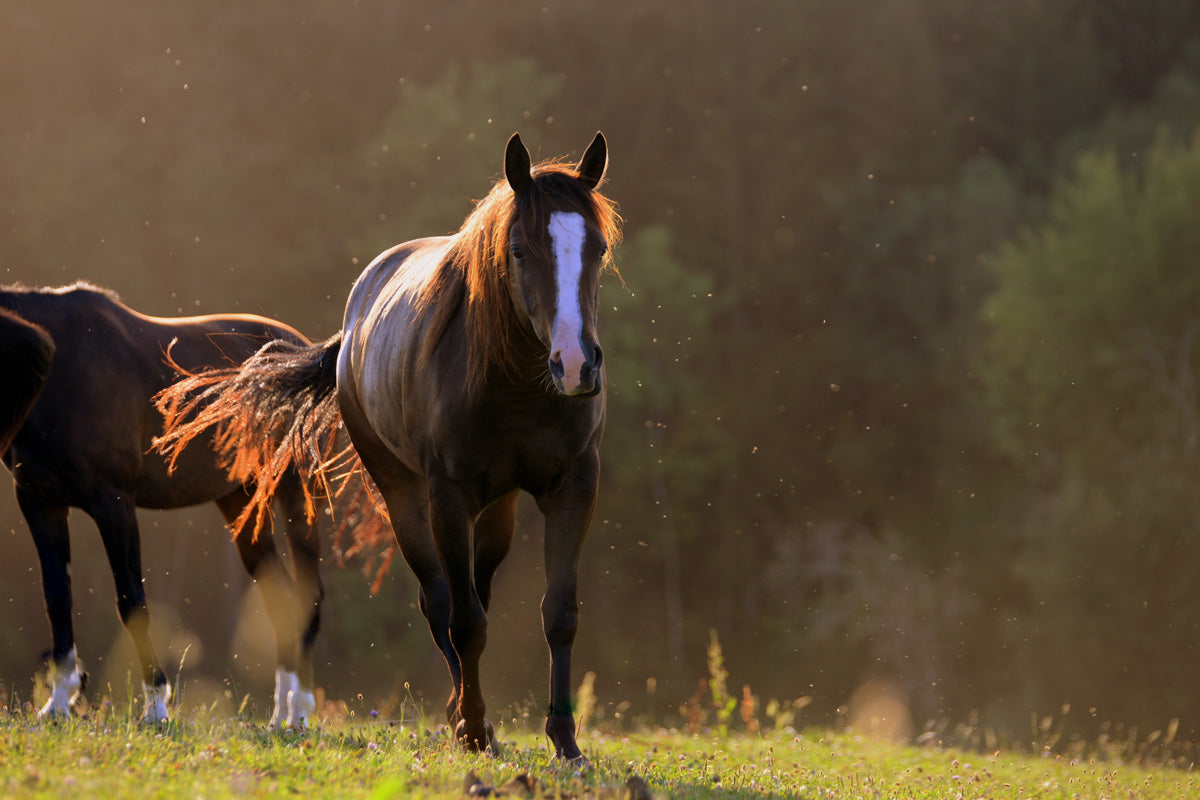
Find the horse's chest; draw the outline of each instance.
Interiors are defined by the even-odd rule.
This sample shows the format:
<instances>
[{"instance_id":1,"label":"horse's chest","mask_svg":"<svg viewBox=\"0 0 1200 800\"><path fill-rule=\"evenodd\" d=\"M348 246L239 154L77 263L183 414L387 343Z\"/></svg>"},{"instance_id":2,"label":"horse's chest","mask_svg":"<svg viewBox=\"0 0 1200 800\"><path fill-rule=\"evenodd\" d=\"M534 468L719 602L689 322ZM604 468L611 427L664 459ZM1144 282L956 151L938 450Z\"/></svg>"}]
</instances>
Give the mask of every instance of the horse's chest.
<instances>
[{"instance_id":1,"label":"horse's chest","mask_svg":"<svg viewBox=\"0 0 1200 800\"><path fill-rule=\"evenodd\" d=\"M549 490L560 483L580 454L589 446L592 436L586 426L565 424L549 426L530 425L524 420L479 419L469 425L458 428L456 434L443 437L439 453L439 460L450 478L462 482L476 483L482 495L502 495L519 488L535 495Z\"/></svg>"}]
</instances>

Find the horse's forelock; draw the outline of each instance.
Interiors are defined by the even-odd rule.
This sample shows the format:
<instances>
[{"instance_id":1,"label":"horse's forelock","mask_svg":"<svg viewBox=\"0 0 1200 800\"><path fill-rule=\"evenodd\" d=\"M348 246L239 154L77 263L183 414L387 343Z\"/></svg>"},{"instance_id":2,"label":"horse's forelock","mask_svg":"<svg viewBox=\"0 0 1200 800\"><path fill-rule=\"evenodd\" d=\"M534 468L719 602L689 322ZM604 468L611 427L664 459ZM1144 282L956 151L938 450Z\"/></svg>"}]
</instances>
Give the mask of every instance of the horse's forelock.
<instances>
[{"instance_id":1,"label":"horse's forelock","mask_svg":"<svg viewBox=\"0 0 1200 800\"><path fill-rule=\"evenodd\" d=\"M452 293L456 284L462 287L467 305L467 336L470 343L469 362L472 375L480 380L489 363L513 364L515 340L508 334L515 329L515 311L509 296L507 268L510 227L519 216L523 230L526 247L531 255L548 260L553 257L548 229L550 215L557 211L575 211L598 227L609 248L604 262L611 267L611 253L620 238L620 219L614 203L597 191L586 188L573 166L564 161L546 161L534 167L532 185L517 198L506 180L500 180L478 204L456 235L449 259L423 292L423 303L434 312L433 336L426 339L425 358L429 358L455 310L450 304L435 302Z\"/></svg>"},{"instance_id":2,"label":"horse's forelock","mask_svg":"<svg viewBox=\"0 0 1200 800\"><path fill-rule=\"evenodd\" d=\"M518 210L525 235L525 244L530 253L546 260L552 257L550 238L547 234L549 220L553 213L562 211L578 213L598 228L611 248L620 238L620 221L613 203L597 191L588 189L579 179L576 170L564 162L550 162L535 169L531 189L522 196Z\"/></svg>"}]
</instances>

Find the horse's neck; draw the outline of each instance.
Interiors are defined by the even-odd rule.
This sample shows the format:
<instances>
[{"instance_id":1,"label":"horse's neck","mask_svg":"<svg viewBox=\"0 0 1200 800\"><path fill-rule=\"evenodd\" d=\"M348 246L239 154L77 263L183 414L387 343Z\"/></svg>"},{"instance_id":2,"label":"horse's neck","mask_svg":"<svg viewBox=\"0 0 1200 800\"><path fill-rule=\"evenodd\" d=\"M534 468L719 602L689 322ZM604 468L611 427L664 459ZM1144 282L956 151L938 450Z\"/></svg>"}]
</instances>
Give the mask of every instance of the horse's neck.
<instances>
[{"instance_id":1,"label":"horse's neck","mask_svg":"<svg viewBox=\"0 0 1200 800\"><path fill-rule=\"evenodd\" d=\"M29 292L18 290L4 289L0 289L0 308L13 312L19 316L22 312L22 309L28 305L26 301L30 294Z\"/></svg>"},{"instance_id":2,"label":"horse's neck","mask_svg":"<svg viewBox=\"0 0 1200 800\"><path fill-rule=\"evenodd\" d=\"M41 290L17 288L0 290L0 308L4 308L20 316L29 316L32 321L41 323L41 319L33 319L33 317L41 317L46 313L44 299L48 297L58 297L58 294L48 294Z\"/></svg>"}]
</instances>

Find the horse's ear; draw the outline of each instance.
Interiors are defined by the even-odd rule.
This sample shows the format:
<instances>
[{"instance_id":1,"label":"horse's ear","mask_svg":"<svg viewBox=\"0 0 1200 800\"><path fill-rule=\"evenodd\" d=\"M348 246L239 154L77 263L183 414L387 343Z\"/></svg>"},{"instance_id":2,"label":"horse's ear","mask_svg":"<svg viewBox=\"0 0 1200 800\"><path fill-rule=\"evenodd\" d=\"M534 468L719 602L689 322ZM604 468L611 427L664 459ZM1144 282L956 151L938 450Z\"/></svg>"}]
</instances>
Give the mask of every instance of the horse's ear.
<instances>
[{"instance_id":1,"label":"horse's ear","mask_svg":"<svg viewBox=\"0 0 1200 800\"><path fill-rule=\"evenodd\" d=\"M589 189L595 189L604 178L608 160L606 140L602 133L598 131L581 158L576 168L580 178Z\"/></svg>"},{"instance_id":2,"label":"horse's ear","mask_svg":"<svg viewBox=\"0 0 1200 800\"><path fill-rule=\"evenodd\" d=\"M518 193L532 182L530 153L519 137L519 133L514 133L507 143L505 158L505 176L514 193Z\"/></svg>"}]
</instances>

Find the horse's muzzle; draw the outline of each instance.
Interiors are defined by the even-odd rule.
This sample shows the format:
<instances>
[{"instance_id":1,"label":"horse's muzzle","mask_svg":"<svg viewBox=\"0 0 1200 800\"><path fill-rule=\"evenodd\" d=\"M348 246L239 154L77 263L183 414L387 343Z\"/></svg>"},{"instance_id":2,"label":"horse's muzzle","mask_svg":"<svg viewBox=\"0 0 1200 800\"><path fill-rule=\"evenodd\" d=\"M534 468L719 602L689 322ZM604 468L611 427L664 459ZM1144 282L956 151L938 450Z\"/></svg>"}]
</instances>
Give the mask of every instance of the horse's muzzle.
<instances>
[{"instance_id":1,"label":"horse's muzzle","mask_svg":"<svg viewBox=\"0 0 1200 800\"><path fill-rule=\"evenodd\" d=\"M603 351L597 343L583 346L584 359L578 366L576 375L569 375L560 352L553 353L548 360L549 370L559 391L566 396L575 397L593 397L601 390L601 374L600 369L603 359Z\"/></svg>"}]
</instances>

